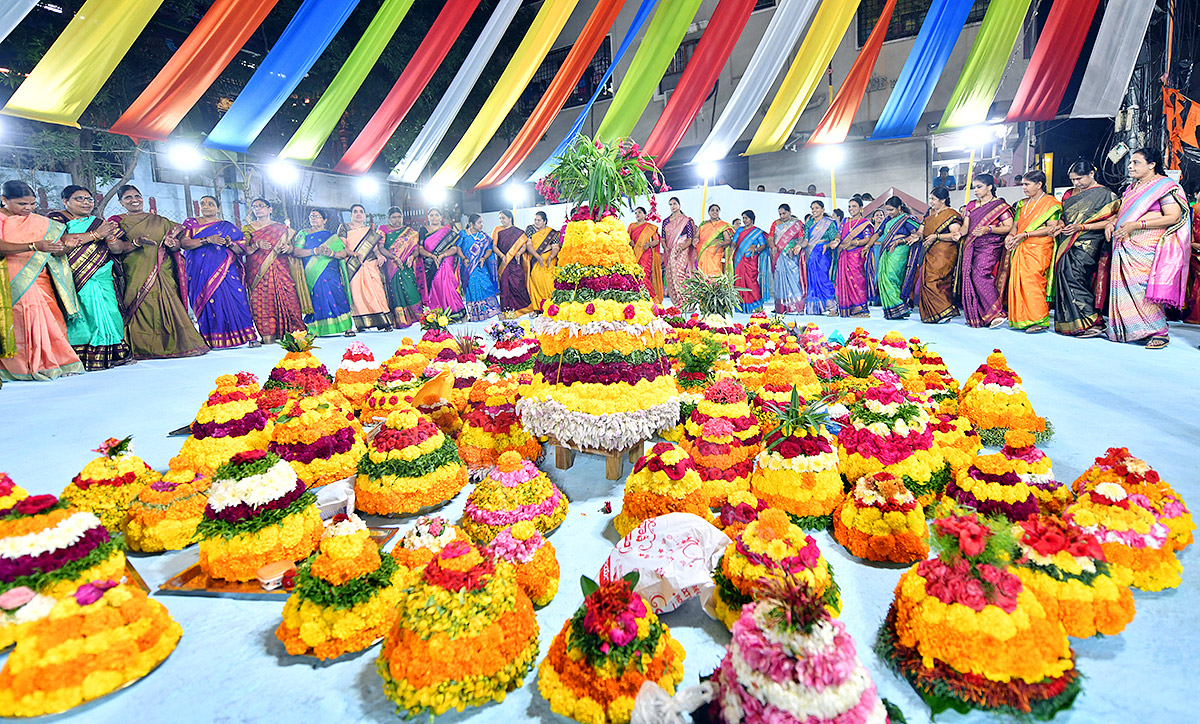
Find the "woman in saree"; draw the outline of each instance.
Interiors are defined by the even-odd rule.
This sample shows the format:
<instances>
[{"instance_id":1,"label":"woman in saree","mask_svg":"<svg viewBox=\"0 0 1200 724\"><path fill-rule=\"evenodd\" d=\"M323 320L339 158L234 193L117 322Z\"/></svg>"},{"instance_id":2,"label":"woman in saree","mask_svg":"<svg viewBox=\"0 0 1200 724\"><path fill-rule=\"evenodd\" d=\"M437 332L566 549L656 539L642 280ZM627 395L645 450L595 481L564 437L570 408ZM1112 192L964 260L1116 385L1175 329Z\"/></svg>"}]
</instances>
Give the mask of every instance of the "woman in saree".
<instances>
[{"instance_id":1,"label":"woman in saree","mask_svg":"<svg viewBox=\"0 0 1200 724\"><path fill-rule=\"evenodd\" d=\"M1163 168L1161 155L1153 148L1142 148L1131 155L1127 170L1134 182L1124 193L1118 218L1106 227L1106 233L1113 242L1108 304L1109 313L1108 338L1119 343L1146 340L1146 349L1160 349L1167 346L1169 339L1164 306L1180 307L1184 304L1188 258L1192 234L1186 196L1177 182L1160 174Z\"/></svg>"},{"instance_id":2,"label":"woman in saree","mask_svg":"<svg viewBox=\"0 0 1200 724\"><path fill-rule=\"evenodd\" d=\"M497 283L497 268L496 259L491 238L483 231L483 218L478 214L473 214L468 217L467 228L460 232L458 242L463 261L462 284L467 317L472 322L483 321L500 314L499 289Z\"/></svg>"},{"instance_id":3,"label":"woman in saree","mask_svg":"<svg viewBox=\"0 0 1200 724\"><path fill-rule=\"evenodd\" d=\"M873 243L868 239L864 254L865 267L864 274L867 280L868 306L880 306L878 283L878 272L882 249L881 245ZM872 235L882 229L888 218L883 208L877 208L871 215ZM871 194L865 194L863 199L868 205L873 202L873 198L867 198Z\"/></svg>"},{"instance_id":4,"label":"woman in saree","mask_svg":"<svg viewBox=\"0 0 1200 724\"><path fill-rule=\"evenodd\" d=\"M547 214L540 210L535 213L533 224L525 230L529 238L525 260L527 267L527 280L532 308L539 310L554 291L554 271L557 267L557 257L561 248L561 238L559 232L549 227Z\"/></svg>"},{"instance_id":5,"label":"woman in saree","mask_svg":"<svg viewBox=\"0 0 1200 724\"><path fill-rule=\"evenodd\" d=\"M1062 206L1065 225L1057 228L1058 243L1055 252L1052 281L1055 331L1061 334L1086 338L1103 335L1098 299L1104 298L1097 284L1107 284L1107 273L1098 273L1102 267L1107 270L1107 258L1104 228L1116 215L1121 202L1115 193L1095 180L1095 168L1090 162L1082 160L1073 164L1067 172L1073 186L1064 195Z\"/></svg>"},{"instance_id":6,"label":"woman in saree","mask_svg":"<svg viewBox=\"0 0 1200 724\"><path fill-rule=\"evenodd\" d=\"M824 201L812 201L811 208L812 218L805 223L805 231L807 255L806 262L808 288L806 297L805 310L807 314L831 316L838 316L838 307L834 283L836 264L836 248L829 246L838 239L838 228L834 219L826 215Z\"/></svg>"},{"instance_id":7,"label":"woman in saree","mask_svg":"<svg viewBox=\"0 0 1200 724\"><path fill-rule=\"evenodd\" d=\"M341 334L347 337L355 336L351 315L352 307L348 289L350 280L345 260L350 255L341 238L326 229L327 217L324 211L313 208L309 214L309 227L297 232L292 243L294 256L303 261L306 282L312 302L313 312L303 318L312 336L333 336Z\"/></svg>"},{"instance_id":8,"label":"woman in saree","mask_svg":"<svg viewBox=\"0 0 1200 724\"><path fill-rule=\"evenodd\" d=\"M62 223L34 213L38 203L34 190L23 181L6 181L0 189L0 284L4 289L0 296L0 381L23 380L46 381L62 376L84 372L84 367L68 341L66 320L82 314L66 254L71 249L96 239L89 233L68 233Z\"/></svg>"},{"instance_id":9,"label":"woman in saree","mask_svg":"<svg viewBox=\"0 0 1200 724\"><path fill-rule=\"evenodd\" d=\"M293 233L286 225L271 220L272 205L264 198L255 198L250 206L254 219L242 228L248 252L244 262L245 275L251 312L263 344L271 344L288 332L305 331L304 314L312 312L310 295L303 279L303 267L298 260L291 256L291 237Z\"/></svg>"},{"instance_id":10,"label":"woman in saree","mask_svg":"<svg viewBox=\"0 0 1200 724\"><path fill-rule=\"evenodd\" d=\"M636 207L635 212L635 222L629 225L628 231L633 247L634 256L643 270L642 285L650 294L655 303L661 303L664 297L662 259L660 249L661 237L658 226L649 220L645 207Z\"/></svg>"},{"instance_id":11,"label":"woman in saree","mask_svg":"<svg viewBox=\"0 0 1200 724\"><path fill-rule=\"evenodd\" d=\"M527 238L523 230L515 226L513 212L507 209L500 212L500 225L494 229L492 236L494 254L497 260L497 276L501 311L504 318L514 318L526 313L531 307L529 294L525 276L525 263L524 258L528 249Z\"/></svg>"},{"instance_id":12,"label":"woman in saree","mask_svg":"<svg viewBox=\"0 0 1200 724\"><path fill-rule=\"evenodd\" d=\"M908 269L909 244L915 242L917 238L914 234L920 226L899 197L893 196L884 203L885 219L881 227L877 227L870 241L871 246L881 246L877 277L880 301L886 319L906 319L912 309L903 296L904 283Z\"/></svg>"},{"instance_id":13,"label":"woman in saree","mask_svg":"<svg viewBox=\"0 0 1200 724\"><path fill-rule=\"evenodd\" d=\"M1054 235L1057 227L1061 225L1062 204L1047 191L1045 174L1038 169L1022 175L1022 188L1027 197L1017 202L1014 213L1014 229L1005 239L1005 248L1009 251L1008 307L1009 327L1032 333L1045 332L1049 327L1049 300L1052 292L1050 272L1054 255Z\"/></svg>"},{"instance_id":14,"label":"woman in saree","mask_svg":"<svg viewBox=\"0 0 1200 724\"><path fill-rule=\"evenodd\" d=\"M669 203L671 211L668 217L663 221L661 234L665 264L664 283L666 296L670 297L672 304L677 304L678 295L682 290L684 281L697 267L695 248L697 234L695 224L691 218L682 213L679 199L671 196Z\"/></svg>"},{"instance_id":15,"label":"woman in saree","mask_svg":"<svg viewBox=\"0 0 1200 724\"><path fill-rule=\"evenodd\" d=\"M365 208L362 204L353 204L350 209L351 221L340 226L337 235L350 253L346 258L347 270L350 277L350 291L353 321L359 331L375 328L381 331L390 331L392 327L391 315L380 269L385 258L376 251L383 238L367 219Z\"/></svg>"},{"instance_id":16,"label":"woman in saree","mask_svg":"<svg viewBox=\"0 0 1200 724\"><path fill-rule=\"evenodd\" d=\"M464 301L460 292L459 261L464 256L458 246L459 232L451 226L444 224L442 215L438 209L430 209L427 216L427 224L419 230L419 240L418 253L421 257L422 273L418 275L418 282L425 306L432 309L443 309L454 323L460 321L466 316Z\"/></svg>"},{"instance_id":17,"label":"woman in saree","mask_svg":"<svg viewBox=\"0 0 1200 724\"><path fill-rule=\"evenodd\" d=\"M50 212L49 218L64 224L67 234L87 234L88 241L68 249L66 257L70 265L81 313L67 321L68 340L87 371L106 369L132 362L132 353L127 342L124 322L118 300L118 283L114 275L115 264L113 253L123 248L118 239L119 229L115 223L97 218L93 213L95 203L94 194L83 186L69 185L61 192L65 210Z\"/></svg>"},{"instance_id":18,"label":"woman in saree","mask_svg":"<svg viewBox=\"0 0 1200 724\"><path fill-rule=\"evenodd\" d=\"M856 195L847 202L849 217L842 223L837 239L829 246L836 250L837 257L835 271L835 293L839 315L843 317L869 317L866 263L869 253L868 243L873 232L872 223L863 216L863 200Z\"/></svg>"},{"instance_id":19,"label":"woman in saree","mask_svg":"<svg viewBox=\"0 0 1200 724\"><path fill-rule=\"evenodd\" d=\"M109 219L119 226L124 240L117 257L125 282L124 291L121 299L128 340L135 359L190 357L205 354L210 350L189 315L184 259L181 252L180 239L186 229L161 216L144 211L144 198L137 188L128 184L118 188L118 201L127 212Z\"/></svg>"},{"instance_id":20,"label":"woman in saree","mask_svg":"<svg viewBox=\"0 0 1200 724\"><path fill-rule=\"evenodd\" d=\"M800 219L793 217L789 204L781 204L778 209L779 218L772 223L769 238L773 263L773 293L776 313L783 314L789 313L800 314L804 312L807 281L805 265L804 246L806 242L804 226Z\"/></svg>"},{"instance_id":21,"label":"woman in saree","mask_svg":"<svg viewBox=\"0 0 1200 724\"><path fill-rule=\"evenodd\" d=\"M763 309L771 284L771 273L769 253L764 253L767 248L767 239L763 231L755 225L756 217L752 210L744 210L741 216L742 223L736 237L733 268L735 287L739 288L738 292L741 300L739 311L743 313L751 313Z\"/></svg>"},{"instance_id":22,"label":"woman in saree","mask_svg":"<svg viewBox=\"0 0 1200 724\"><path fill-rule=\"evenodd\" d=\"M188 218L184 223L185 233L180 243L184 251L189 302L194 312L201 335L211 349L233 348L248 343L252 347L261 346L254 324L243 279L241 260L247 252L243 233L235 225L220 218L218 200L212 196L202 196L199 202L201 218Z\"/></svg>"},{"instance_id":23,"label":"woman in saree","mask_svg":"<svg viewBox=\"0 0 1200 724\"><path fill-rule=\"evenodd\" d=\"M383 243L378 246L378 251L386 260L383 273L387 295L396 327L407 327L419 322L422 304L416 272L419 240L418 232L404 224L402 209L393 206L388 209L388 224L379 227L379 232L383 237Z\"/></svg>"},{"instance_id":24,"label":"woman in saree","mask_svg":"<svg viewBox=\"0 0 1200 724\"><path fill-rule=\"evenodd\" d=\"M954 300L954 293L959 251L955 235L960 233L962 226L962 217L950 204L950 195L946 187L938 186L933 189L929 197L930 208L919 233L922 237L916 262L919 290L916 294L921 321L925 323L936 324L948 322L959 313Z\"/></svg>"},{"instance_id":25,"label":"woman in saree","mask_svg":"<svg viewBox=\"0 0 1200 724\"><path fill-rule=\"evenodd\" d=\"M1004 237L1011 231L1013 223L1012 209L1005 200L997 197L994 177L989 174L976 174L972 182L972 192L975 198L966 205L960 230L954 235L956 241L961 241L961 259L960 292L962 308L967 325L973 327L999 327L1007 324L1005 309L1007 273L1001 266L1004 250Z\"/></svg>"},{"instance_id":26,"label":"woman in saree","mask_svg":"<svg viewBox=\"0 0 1200 724\"><path fill-rule=\"evenodd\" d=\"M725 271L724 259L727 248L731 246L734 235L733 227L728 223L720 219L720 206L714 203L708 207L709 220L702 224L698 230L697 243L698 252L697 259L697 266L702 273L710 277L723 275Z\"/></svg>"}]
</instances>

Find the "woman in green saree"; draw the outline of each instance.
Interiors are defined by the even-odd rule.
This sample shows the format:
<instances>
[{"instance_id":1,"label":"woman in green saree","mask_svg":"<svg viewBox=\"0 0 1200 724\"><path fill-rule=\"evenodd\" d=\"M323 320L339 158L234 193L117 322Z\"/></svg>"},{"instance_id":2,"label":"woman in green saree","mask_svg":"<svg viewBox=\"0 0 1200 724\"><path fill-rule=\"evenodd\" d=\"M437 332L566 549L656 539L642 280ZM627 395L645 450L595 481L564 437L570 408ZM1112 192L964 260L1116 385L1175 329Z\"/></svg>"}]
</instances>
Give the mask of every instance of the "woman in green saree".
<instances>
[{"instance_id":1,"label":"woman in green saree","mask_svg":"<svg viewBox=\"0 0 1200 724\"><path fill-rule=\"evenodd\" d=\"M312 298L313 314L305 315L304 319L312 336L333 336L340 334L349 337L354 336L349 290L349 276L345 260L351 253L347 250L343 240L326 229L327 217L322 210L313 208L309 215L309 228L298 231L293 240L293 256L301 259L305 266L305 280Z\"/></svg>"}]
</instances>

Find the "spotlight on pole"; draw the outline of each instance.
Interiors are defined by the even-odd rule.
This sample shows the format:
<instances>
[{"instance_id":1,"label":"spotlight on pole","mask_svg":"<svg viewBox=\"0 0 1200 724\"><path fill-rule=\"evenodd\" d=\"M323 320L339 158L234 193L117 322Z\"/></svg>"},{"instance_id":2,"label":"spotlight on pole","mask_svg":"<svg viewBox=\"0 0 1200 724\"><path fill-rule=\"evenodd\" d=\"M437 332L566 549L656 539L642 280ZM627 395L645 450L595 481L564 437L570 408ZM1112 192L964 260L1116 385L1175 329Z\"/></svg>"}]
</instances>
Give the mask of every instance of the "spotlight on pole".
<instances>
[{"instance_id":1,"label":"spotlight on pole","mask_svg":"<svg viewBox=\"0 0 1200 724\"><path fill-rule=\"evenodd\" d=\"M437 205L443 203L447 196L447 190L443 187L430 185L425 187L423 191L423 196L427 203L431 205Z\"/></svg>"},{"instance_id":2,"label":"spotlight on pole","mask_svg":"<svg viewBox=\"0 0 1200 724\"><path fill-rule=\"evenodd\" d=\"M379 193L380 185L374 178L364 176L356 179L355 184L356 190L361 197L374 197Z\"/></svg>"},{"instance_id":3,"label":"spotlight on pole","mask_svg":"<svg viewBox=\"0 0 1200 724\"><path fill-rule=\"evenodd\" d=\"M167 148L167 157L171 166L181 171L190 172L199 169L205 159L198 148L191 144L183 142L174 142Z\"/></svg>"},{"instance_id":4,"label":"spotlight on pole","mask_svg":"<svg viewBox=\"0 0 1200 724\"><path fill-rule=\"evenodd\" d=\"M718 167L716 163L712 161L702 161L698 166L697 170L701 178L706 181L709 181L717 177Z\"/></svg>"},{"instance_id":5,"label":"spotlight on pole","mask_svg":"<svg viewBox=\"0 0 1200 724\"><path fill-rule=\"evenodd\" d=\"M963 138L965 139L967 148L974 149L978 149L986 145L995 139L995 132L990 128L986 126L972 126L963 130Z\"/></svg>"},{"instance_id":6,"label":"spotlight on pole","mask_svg":"<svg viewBox=\"0 0 1200 724\"><path fill-rule=\"evenodd\" d=\"M845 156L842 147L838 144L824 145L819 148L817 154L818 161L824 168L834 168L840 164Z\"/></svg>"},{"instance_id":7,"label":"spotlight on pole","mask_svg":"<svg viewBox=\"0 0 1200 724\"><path fill-rule=\"evenodd\" d=\"M523 185L516 183L512 183L507 186L505 190L505 197L511 206L515 208L523 204L526 198L526 191Z\"/></svg>"},{"instance_id":8,"label":"spotlight on pole","mask_svg":"<svg viewBox=\"0 0 1200 724\"><path fill-rule=\"evenodd\" d=\"M266 171L269 178L275 183L282 186L289 186L294 184L299 180L300 174L299 169L292 163L281 159L277 159L268 165Z\"/></svg>"}]
</instances>

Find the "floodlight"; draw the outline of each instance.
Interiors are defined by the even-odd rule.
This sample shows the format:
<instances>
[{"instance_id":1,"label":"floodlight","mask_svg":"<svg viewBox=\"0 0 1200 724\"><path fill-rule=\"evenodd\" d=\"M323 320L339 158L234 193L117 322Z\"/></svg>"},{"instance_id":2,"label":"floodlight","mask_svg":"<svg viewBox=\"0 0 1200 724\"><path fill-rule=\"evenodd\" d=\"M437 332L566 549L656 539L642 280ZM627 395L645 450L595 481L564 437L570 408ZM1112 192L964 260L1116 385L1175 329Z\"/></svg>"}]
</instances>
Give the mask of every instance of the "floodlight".
<instances>
[{"instance_id":1,"label":"floodlight","mask_svg":"<svg viewBox=\"0 0 1200 724\"><path fill-rule=\"evenodd\" d=\"M701 178L707 180L713 179L717 176L718 170L717 164L713 161L703 161L698 166L698 172Z\"/></svg>"},{"instance_id":2,"label":"floodlight","mask_svg":"<svg viewBox=\"0 0 1200 724\"><path fill-rule=\"evenodd\" d=\"M512 183L507 186L505 190L505 197L512 206L517 206L524 202L526 198L526 192L523 185L516 183Z\"/></svg>"},{"instance_id":3,"label":"floodlight","mask_svg":"<svg viewBox=\"0 0 1200 724\"><path fill-rule=\"evenodd\" d=\"M379 193L380 185L376 179L366 176L355 179L355 187L359 195L363 197L373 197Z\"/></svg>"},{"instance_id":4,"label":"floodlight","mask_svg":"<svg viewBox=\"0 0 1200 724\"><path fill-rule=\"evenodd\" d=\"M294 184L299 180L300 174L298 168L292 163L282 159L277 159L268 165L266 171L269 178L278 185L287 186Z\"/></svg>"},{"instance_id":5,"label":"floodlight","mask_svg":"<svg viewBox=\"0 0 1200 724\"><path fill-rule=\"evenodd\" d=\"M423 191L423 196L427 203L435 205L443 203L447 196L447 191L444 187L431 185L425 187Z\"/></svg>"},{"instance_id":6,"label":"floodlight","mask_svg":"<svg viewBox=\"0 0 1200 724\"><path fill-rule=\"evenodd\" d=\"M200 168L205 159L197 147L191 144L183 142L174 142L167 148L167 157L171 166L179 170L187 172L194 171Z\"/></svg>"},{"instance_id":7,"label":"floodlight","mask_svg":"<svg viewBox=\"0 0 1200 724\"><path fill-rule=\"evenodd\" d=\"M817 152L818 163L827 168L833 168L839 165L842 161L844 157L844 152L840 144L834 144L830 145L824 145L819 148Z\"/></svg>"}]
</instances>

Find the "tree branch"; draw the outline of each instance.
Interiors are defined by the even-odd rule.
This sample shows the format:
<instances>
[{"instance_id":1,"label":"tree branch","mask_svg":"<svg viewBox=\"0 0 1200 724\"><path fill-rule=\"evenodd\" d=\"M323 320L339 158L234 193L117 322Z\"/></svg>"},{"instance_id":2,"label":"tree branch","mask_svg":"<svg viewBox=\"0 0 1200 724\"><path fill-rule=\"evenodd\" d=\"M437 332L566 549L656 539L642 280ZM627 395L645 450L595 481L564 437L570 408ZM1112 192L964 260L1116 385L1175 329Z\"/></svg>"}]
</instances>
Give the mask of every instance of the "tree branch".
<instances>
[{"instance_id":1,"label":"tree branch","mask_svg":"<svg viewBox=\"0 0 1200 724\"><path fill-rule=\"evenodd\" d=\"M129 181L136 169L143 149L143 141L138 141L134 147L132 156L126 161L124 174L98 201L96 205L96 215L103 218L105 206L111 199L118 189Z\"/></svg>"}]
</instances>

